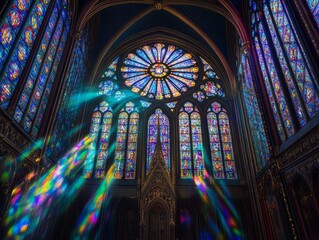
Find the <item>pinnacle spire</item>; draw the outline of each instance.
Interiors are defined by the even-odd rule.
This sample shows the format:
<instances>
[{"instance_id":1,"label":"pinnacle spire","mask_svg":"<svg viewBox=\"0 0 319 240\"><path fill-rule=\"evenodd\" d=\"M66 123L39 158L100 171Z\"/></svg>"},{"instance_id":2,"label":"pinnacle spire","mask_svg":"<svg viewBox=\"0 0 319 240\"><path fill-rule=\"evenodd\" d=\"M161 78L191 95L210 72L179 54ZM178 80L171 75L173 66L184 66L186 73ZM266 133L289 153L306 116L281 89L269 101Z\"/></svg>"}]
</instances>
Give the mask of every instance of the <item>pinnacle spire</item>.
<instances>
[{"instance_id":1,"label":"pinnacle spire","mask_svg":"<svg viewBox=\"0 0 319 240\"><path fill-rule=\"evenodd\" d=\"M163 161L164 163L164 158L162 150L162 147L160 135L160 117L158 113L157 120L157 139L155 148L153 158L151 164L152 165L156 165L154 164L158 161Z\"/></svg>"}]
</instances>

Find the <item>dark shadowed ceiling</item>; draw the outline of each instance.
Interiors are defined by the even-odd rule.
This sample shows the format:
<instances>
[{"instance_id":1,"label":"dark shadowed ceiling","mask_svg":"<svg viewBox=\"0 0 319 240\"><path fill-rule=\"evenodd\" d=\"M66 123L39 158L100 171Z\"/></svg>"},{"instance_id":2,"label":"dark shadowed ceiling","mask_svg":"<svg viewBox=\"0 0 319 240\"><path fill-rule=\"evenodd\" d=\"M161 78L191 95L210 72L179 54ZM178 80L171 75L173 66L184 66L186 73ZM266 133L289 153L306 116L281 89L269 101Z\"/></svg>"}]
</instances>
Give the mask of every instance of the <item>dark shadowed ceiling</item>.
<instances>
[{"instance_id":1,"label":"dark shadowed ceiling","mask_svg":"<svg viewBox=\"0 0 319 240\"><path fill-rule=\"evenodd\" d=\"M132 3L121 3L121 1L117 1L118 4L101 10L90 19L89 24L94 27L94 36L92 45L94 46L93 55L95 54L94 58L100 54L103 48L111 43L110 50L115 48L124 41L133 36L154 29L164 29L185 35L191 39L193 39L200 43L203 48L212 51L211 47L207 41L207 37L214 43L225 57L229 61L229 48L227 42L229 39L229 31L233 27L228 20L220 14L216 12L203 7L193 6L189 4L186 5L179 2L178 4L169 4L169 7L192 23L193 27L190 26L178 17L165 9L158 10L154 8L154 4ZM239 13L241 10L241 0L232 0L231 2ZM82 8L90 1L80 0L79 3ZM216 5L221 5L220 1L215 0L208 1ZM172 3L173 1L167 1L165 2ZM201 30L204 34L200 34ZM188 1L183 1L189 3ZM206 40L204 35L206 35Z\"/></svg>"}]
</instances>

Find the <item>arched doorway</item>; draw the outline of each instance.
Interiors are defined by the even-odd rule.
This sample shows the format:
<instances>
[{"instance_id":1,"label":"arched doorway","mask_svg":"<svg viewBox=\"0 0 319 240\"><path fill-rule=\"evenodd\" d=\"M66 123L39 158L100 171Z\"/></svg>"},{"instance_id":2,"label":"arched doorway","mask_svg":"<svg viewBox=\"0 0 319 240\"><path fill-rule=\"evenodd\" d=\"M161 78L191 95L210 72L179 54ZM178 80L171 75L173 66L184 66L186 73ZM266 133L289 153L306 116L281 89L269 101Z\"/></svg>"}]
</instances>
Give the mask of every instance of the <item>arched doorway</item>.
<instances>
[{"instance_id":1,"label":"arched doorway","mask_svg":"<svg viewBox=\"0 0 319 240\"><path fill-rule=\"evenodd\" d=\"M146 228L149 229L148 234L148 239L157 240L164 240L168 239L168 214L167 209L160 204L156 204L150 209L149 214L149 219L148 224L150 225Z\"/></svg>"}]
</instances>

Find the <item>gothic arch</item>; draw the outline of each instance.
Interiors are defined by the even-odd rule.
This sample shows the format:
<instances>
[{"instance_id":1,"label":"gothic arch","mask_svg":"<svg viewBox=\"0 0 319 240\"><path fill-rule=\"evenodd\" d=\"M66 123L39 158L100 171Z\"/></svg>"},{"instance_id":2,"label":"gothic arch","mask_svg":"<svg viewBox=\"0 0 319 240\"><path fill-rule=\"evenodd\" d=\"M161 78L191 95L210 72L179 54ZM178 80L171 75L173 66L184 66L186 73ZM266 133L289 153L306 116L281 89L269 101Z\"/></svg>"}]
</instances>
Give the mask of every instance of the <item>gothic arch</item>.
<instances>
[{"instance_id":1,"label":"gothic arch","mask_svg":"<svg viewBox=\"0 0 319 240\"><path fill-rule=\"evenodd\" d=\"M317 213L313 211L315 207L314 199L311 192L311 188L308 181L298 172L294 177L292 183L293 187L294 199L294 203L297 213L299 223L301 227L302 235L307 236L312 239L319 234L319 230L317 226L318 222L318 217Z\"/></svg>"},{"instance_id":2,"label":"gothic arch","mask_svg":"<svg viewBox=\"0 0 319 240\"><path fill-rule=\"evenodd\" d=\"M159 41L168 42L182 47L196 54L194 56L200 56L204 58L211 63L218 76L222 79L221 82L231 89L230 92L235 91L237 84L234 77L232 72L230 76L229 73L233 71L228 68L221 60L220 56L215 52L211 53L207 53L207 49L204 48L201 43L196 40L189 37L183 34L173 30L160 27L153 29L144 31L131 37L126 40L122 42L109 53L107 51L111 48L111 44L106 44L97 58L95 63L94 68L90 77L90 85L98 77L102 70L105 65L105 62L109 62L109 59L113 59L120 54L128 51L128 49L133 49L140 46L154 42ZM121 59L118 60L121 62Z\"/></svg>"},{"instance_id":3,"label":"gothic arch","mask_svg":"<svg viewBox=\"0 0 319 240\"><path fill-rule=\"evenodd\" d=\"M136 16L127 24L123 27L121 29L106 46L103 52L105 52L109 49L111 44L127 29L140 19L145 16L153 10L157 10L162 9L172 14L193 29L197 34L201 35L211 48L217 55L224 69L225 74L230 82L233 90L236 89L235 73L233 73L224 55L210 37L188 18L170 6L181 4L200 7L220 14L233 24L243 42L247 42L249 38L242 20L238 12L232 4L228 1L220 1L220 5L213 3L208 3L205 1L170 1L156 2L147 0L143 1L107 1L99 2L95 0L91 0L86 6L79 16L79 23L76 27L76 31L79 33L87 21L98 12L109 7L127 3L148 4L155 7L148 9ZM100 56L95 67L100 65L100 59L104 57L105 53ZM93 80L96 73L96 67L92 75L91 80Z\"/></svg>"},{"instance_id":4,"label":"gothic arch","mask_svg":"<svg viewBox=\"0 0 319 240\"><path fill-rule=\"evenodd\" d=\"M103 9L107 8L111 6L116 5L130 3L138 3L145 4L154 5L155 8L159 8L163 6L176 5L181 4L195 6L200 7L214 11L222 15L234 25L241 38L246 43L249 39L248 34L239 13L229 0L223 1L219 0L220 5L215 3L204 1L206 0L184 1L186 0L164 1L160 2L149 0L122 1L112 1L110 0L99 3L99 0L90 0L86 5L83 11L79 15L80 20L76 27L77 31L81 30L87 21L95 14Z\"/></svg>"}]
</instances>

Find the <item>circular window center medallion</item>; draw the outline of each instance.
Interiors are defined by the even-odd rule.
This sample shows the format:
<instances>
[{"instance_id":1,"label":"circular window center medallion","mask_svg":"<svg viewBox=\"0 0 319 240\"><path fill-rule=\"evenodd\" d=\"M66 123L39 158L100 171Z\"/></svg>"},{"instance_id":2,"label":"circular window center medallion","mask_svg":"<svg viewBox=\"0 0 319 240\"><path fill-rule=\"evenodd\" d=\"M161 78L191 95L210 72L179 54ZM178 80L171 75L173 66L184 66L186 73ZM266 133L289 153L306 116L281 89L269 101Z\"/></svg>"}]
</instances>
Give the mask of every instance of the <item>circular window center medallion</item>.
<instances>
[{"instance_id":1,"label":"circular window center medallion","mask_svg":"<svg viewBox=\"0 0 319 240\"><path fill-rule=\"evenodd\" d=\"M168 75L169 71L168 67L165 64L161 63L156 63L152 65L151 64L149 71L151 75L155 77L160 78L164 77Z\"/></svg>"},{"instance_id":2,"label":"circular window center medallion","mask_svg":"<svg viewBox=\"0 0 319 240\"><path fill-rule=\"evenodd\" d=\"M146 45L137 49L133 52L129 53L122 63L121 72L126 86L130 87L132 91L146 97L156 99L168 99L180 96L191 88L195 86L198 76L199 68L195 59L192 54L188 53L181 49L173 45L166 45L162 43L155 43L157 44Z\"/></svg>"}]
</instances>

